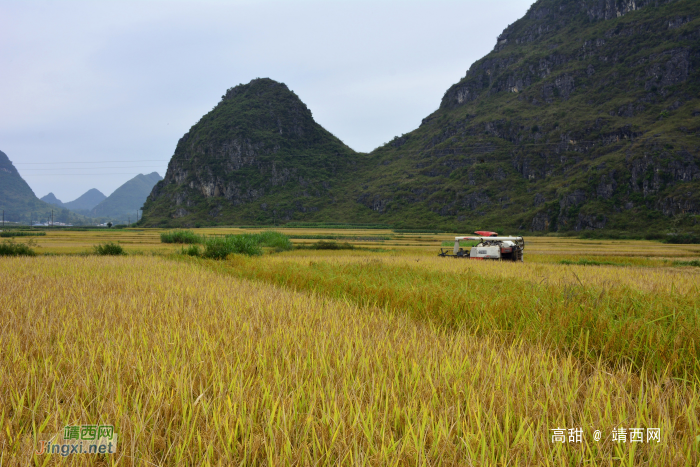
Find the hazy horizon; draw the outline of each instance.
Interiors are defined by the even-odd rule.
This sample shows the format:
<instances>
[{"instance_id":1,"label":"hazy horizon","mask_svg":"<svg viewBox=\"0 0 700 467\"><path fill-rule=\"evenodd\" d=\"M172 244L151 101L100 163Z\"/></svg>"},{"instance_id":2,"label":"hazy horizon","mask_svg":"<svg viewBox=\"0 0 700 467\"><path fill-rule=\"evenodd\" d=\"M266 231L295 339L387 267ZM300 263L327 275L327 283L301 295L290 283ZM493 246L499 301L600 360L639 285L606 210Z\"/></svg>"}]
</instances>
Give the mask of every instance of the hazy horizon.
<instances>
[{"instance_id":1,"label":"hazy horizon","mask_svg":"<svg viewBox=\"0 0 700 467\"><path fill-rule=\"evenodd\" d=\"M463 77L471 64L491 51L501 30L525 14L532 0L467 1L264 1L217 1L197 2L154 0L143 2L28 1L0 0L0 87L0 97L5 111L0 116L0 150L6 153L39 198L51 192L65 203L95 187L106 195L139 173L164 172L180 137L219 101L226 89L262 76L283 82L310 108L316 121L355 150L366 152L418 127L422 119L437 109L444 92Z\"/></svg>"}]
</instances>

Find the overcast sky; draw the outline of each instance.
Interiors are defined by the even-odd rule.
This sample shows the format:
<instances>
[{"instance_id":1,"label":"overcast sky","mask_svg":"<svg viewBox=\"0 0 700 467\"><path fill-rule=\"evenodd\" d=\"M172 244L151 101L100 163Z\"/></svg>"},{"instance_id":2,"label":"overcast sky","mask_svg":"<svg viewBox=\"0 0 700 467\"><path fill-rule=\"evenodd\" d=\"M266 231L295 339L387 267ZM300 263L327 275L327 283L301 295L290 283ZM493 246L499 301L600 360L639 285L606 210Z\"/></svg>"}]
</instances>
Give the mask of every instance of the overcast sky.
<instances>
[{"instance_id":1,"label":"overcast sky","mask_svg":"<svg viewBox=\"0 0 700 467\"><path fill-rule=\"evenodd\" d=\"M310 108L316 121L357 151L369 151L397 136L415 129L423 118L435 110L448 87L463 77L470 64L491 51L501 30L525 14L533 0L391 1L387 0L307 1L62 1L0 0L0 149L7 154L39 198L51 192L66 203L93 187L107 195L136 174L157 171L162 177L179 138L219 101L226 89L262 76L286 83Z\"/></svg>"}]
</instances>

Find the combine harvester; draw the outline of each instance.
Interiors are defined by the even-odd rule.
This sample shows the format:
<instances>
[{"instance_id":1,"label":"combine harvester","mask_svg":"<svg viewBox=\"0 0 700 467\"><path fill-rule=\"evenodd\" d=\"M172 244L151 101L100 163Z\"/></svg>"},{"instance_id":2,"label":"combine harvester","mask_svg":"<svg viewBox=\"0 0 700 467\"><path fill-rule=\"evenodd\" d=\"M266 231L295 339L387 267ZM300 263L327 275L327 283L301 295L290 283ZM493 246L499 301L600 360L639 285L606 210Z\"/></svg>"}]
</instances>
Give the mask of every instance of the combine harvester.
<instances>
[{"instance_id":1,"label":"combine harvester","mask_svg":"<svg viewBox=\"0 0 700 467\"><path fill-rule=\"evenodd\" d=\"M498 260L523 261L525 243L523 237L516 237L510 236L499 237L496 232L480 231L476 231L477 236L455 237L455 242L452 254L449 249L442 249L437 256L446 257L485 260ZM460 240L470 240L479 242L476 246L472 247L470 251L465 251L460 245Z\"/></svg>"}]
</instances>

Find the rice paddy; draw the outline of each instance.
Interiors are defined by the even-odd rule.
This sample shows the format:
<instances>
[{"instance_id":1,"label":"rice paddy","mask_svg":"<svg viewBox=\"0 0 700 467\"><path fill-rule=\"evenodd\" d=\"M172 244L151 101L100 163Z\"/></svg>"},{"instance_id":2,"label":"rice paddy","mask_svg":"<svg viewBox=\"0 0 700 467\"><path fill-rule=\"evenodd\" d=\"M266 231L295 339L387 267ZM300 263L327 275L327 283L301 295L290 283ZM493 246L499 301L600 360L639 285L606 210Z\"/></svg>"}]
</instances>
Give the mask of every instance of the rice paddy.
<instances>
[{"instance_id":1,"label":"rice paddy","mask_svg":"<svg viewBox=\"0 0 700 467\"><path fill-rule=\"evenodd\" d=\"M528 238L525 263L476 262L438 258L434 255L451 235L344 230L338 233L354 250L304 249L216 261L180 255L181 245L160 244L160 231L51 232L35 240L37 257L0 257L0 465L680 465L700 465L700 289L700 269L691 264L700 257L699 245L666 245L654 242ZM119 437L115 454L36 454L37 444L73 425L111 424ZM290 229L295 245L312 245L329 231ZM88 255L95 245L111 242L122 245L128 256ZM197 234L258 232L238 229L198 229ZM633 440L638 428L644 432L643 441ZM619 428L625 428L625 443L619 441ZM660 439L646 440L651 429Z\"/></svg>"}]
</instances>

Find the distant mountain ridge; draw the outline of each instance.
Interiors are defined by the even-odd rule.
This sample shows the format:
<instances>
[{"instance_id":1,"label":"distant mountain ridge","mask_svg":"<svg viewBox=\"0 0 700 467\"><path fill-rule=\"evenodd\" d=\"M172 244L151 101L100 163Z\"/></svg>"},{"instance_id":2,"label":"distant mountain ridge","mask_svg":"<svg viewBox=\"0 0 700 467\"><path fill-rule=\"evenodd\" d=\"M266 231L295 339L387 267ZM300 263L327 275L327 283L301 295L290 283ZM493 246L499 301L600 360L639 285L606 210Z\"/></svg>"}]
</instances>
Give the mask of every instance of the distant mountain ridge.
<instances>
[{"instance_id":1,"label":"distant mountain ridge","mask_svg":"<svg viewBox=\"0 0 700 467\"><path fill-rule=\"evenodd\" d=\"M94 188L89 190L75 200L65 203L60 200L52 193L50 193L40 199L43 201L56 206L72 210L73 211L85 215L89 214L89 211L99 204L102 201L107 197L96 189Z\"/></svg>"},{"instance_id":2,"label":"distant mountain ridge","mask_svg":"<svg viewBox=\"0 0 700 467\"><path fill-rule=\"evenodd\" d=\"M39 199L49 204L64 208L66 207L63 202L61 202L57 197L56 199L55 195L51 192Z\"/></svg>"},{"instance_id":3,"label":"distant mountain ridge","mask_svg":"<svg viewBox=\"0 0 700 467\"><path fill-rule=\"evenodd\" d=\"M109 196L105 198L89 211L93 217L97 217L114 218L120 221L125 221L129 218L136 222L136 211L141 209L148 196L154 187L162 178L156 171L146 175L140 174L125 183L118 188Z\"/></svg>"},{"instance_id":4,"label":"distant mountain ridge","mask_svg":"<svg viewBox=\"0 0 700 467\"><path fill-rule=\"evenodd\" d=\"M75 200L70 202L64 203L65 207L74 211L90 211L100 203L107 198L103 193L93 187Z\"/></svg>"},{"instance_id":5,"label":"distant mountain ridge","mask_svg":"<svg viewBox=\"0 0 700 467\"><path fill-rule=\"evenodd\" d=\"M108 197L96 189L90 189L76 200L66 203L61 202L53 193L49 193L40 200L21 176L6 154L0 150L0 210L5 210L5 221L29 224L30 221L43 223L51 220L52 212L54 222L83 224L94 222L85 217L94 217L113 220L119 222L126 221L130 218L136 221L136 211L140 209L156 183L162 179L158 173L140 174L123 184Z\"/></svg>"}]
</instances>

